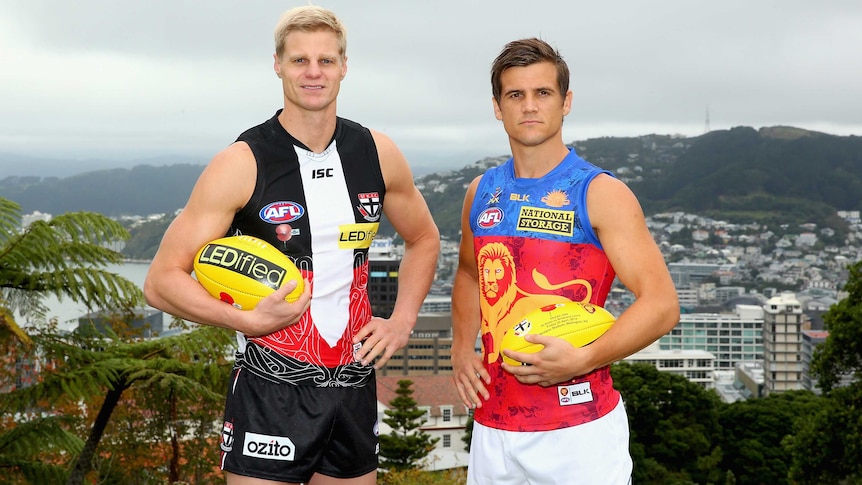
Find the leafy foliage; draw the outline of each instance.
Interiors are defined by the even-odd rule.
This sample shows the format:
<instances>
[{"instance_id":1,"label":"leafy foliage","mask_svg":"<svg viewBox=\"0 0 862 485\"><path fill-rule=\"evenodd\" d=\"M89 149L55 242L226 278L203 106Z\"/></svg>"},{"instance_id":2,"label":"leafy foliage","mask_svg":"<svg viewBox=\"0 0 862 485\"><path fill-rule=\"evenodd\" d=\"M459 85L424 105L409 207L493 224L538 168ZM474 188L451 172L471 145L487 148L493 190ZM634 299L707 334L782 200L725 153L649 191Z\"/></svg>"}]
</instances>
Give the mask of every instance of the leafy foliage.
<instances>
[{"instance_id":1,"label":"leafy foliage","mask_svg":"<svg viewBox=\"0 0 862 485\"><path fill-rule=\"evenodd\" d=\"M411 380L400 380L396 392L397 396L390 402L391 409L383 411L387 417L382 420L393 429L389 434L380 436L380 468L392 470L405 470L416 468L419 461L426 457L433 449L439 438L432 438L426 433L420 429L421 423L420 418L425 415L425 411L418 409L416 401L412 397L413 391L411 387L413 383Z\"/></svg>"},{"instance_id":2,"label":"leafy foliage","mask_svg":"<svg viewBox=\"0 0 862 485\"><path fill-rule=\"evenodd\" d=\"M43 300L46 295L69 298L76 302L82 302L92 309L101 307L136 306L143 301L142 292L135 284L104 269L107 264L122 261L122 254L109 249L109 245L128 238L128 232L118 223L100 214L87 212L68 213L57 216L48 221L35 221L22 231L17 230L21 206L0 196L0 305L10 311L6 322L11 327L18 324L9 318L16 310L23 315L32 313L38 317L45 314Z\"/></svg>"},{"instance_id":3,"label":"leafy foliage","mask_svg":"<svg viewBox=\"0 0 862 485\"><path fill-rule=\"evenodd\" d=\"M212 443L222 389L230 368L225 358L233 341L229 332L209 327L189 330L182 321L174 321L181 333L145 341L129 326L142 299L141 290L131 282L102 268L121 259L119 254L107 247L129 236L120 224L96 213L67 213L18 231L20 205L0 197L0 350L0 390L0 465L5 483L82 483L90 475L98 475L101 483L157 483L140 481L147 474L118 464L111 458L128 456L129 450L146 444L150 452L169 442L169 449L144 468L154 471L168 463L171 484L183 475L195 476L198 482L213 482L216 447ZM59 331L55 322L45 322L43 298L48 294L67 298L113 312L113 321L100 332ZM111 417L116 409L131 409L125 422L135 422L131 433L114 434ZM96 453L103 436L108 436L112 451L103 456ZM25 327L15 321L16 310L36 325ZM30 384L22 380L22 371L29 368L35 379ZM203 466L198 457L208 457L208 465Z\"/></svg>"},{"instance_id":4,"label":"leafy foliage","mask_svg":"<svg viewBox=\"0 0 862 485\"><path fill-rule=\"evenodd\" d=\"M825 328L829 331L829 335L824 343L816 348L812 360L812 370L818 376L820 387L827 393L835 387L844 374L855 374L857 380L862 379L862 260L850 266L848 280L844 288L848 296L831 307L823 316Z\"/></svg>"},{"instance_id":5,"label":"leafy foliage","mask_svg":"<svg viewBox=\"0 0 862 485\"><path fill-rule=\"evenodd\" d=\"M623 396L629 418L633 458L635 462L633 481L639 483L661 483L670 480L691 480L704 483L712 477L708 476L714 465L708 458L721 451L715 449L713 444L718 432L716 413L721 404L717 395L704 389L680 376L660 371L651 365L623 363L612 366L612 374L616 385Z\"/></svg>"},{"instance_id":6,"label":"leafy foliage","mask_svg":"<svg viewBox=\"0 0 862 485\"><path fill-rule=\"evenodd\" d=\"M806 419L823 406L823 399L807 391L794 391L763 398L737 402L723 407L718 415L723 432L717 437L716 444L721 446L725 456L720 464L722 468L732 471L738 484L786 483L789 470L788 452L782 447L782 440L793 433L794 425L801 419Z\"/></svg>"},{"instance_id":7,"label":"leafy foliage","mask_svg":"<svg viewBox=\"0 0 862 485\"><path fill-rule=\"evenodd\" d=\"M16 389L0 396L0 410L29 409L36 413L49 416L55 408L74 409L84 403L82 420L87 426L79 426L79 431L89 433L83 447L76 451L77 459L67 483L80 483L98 461L96 450L105 433L111 433L109 422L113 412L125 405L137 410L132 433L120 435L116 454L128 453L128 447L148 443L148 447L167 442L176 436L199 433L212 434L222 396L221 390L229 372L229 365L225 358L232 343L231 334L220 329L204 327L176 335L149 340L96 336L79 333L61 333L50 327L29 329L33 344L28 354L18 357L42 360L47 364L40 381L31 386ZM182 418L176 414L179 408L206 412L194 422L187 421L196 413L186 412ZM121 396L134 388L138 390L131 401L123 403ZM154 423L158 431L144 434ZM205 440L197 445L212 447Z\"/></svg>"},{"instance_id":8,"label":"leafy foliage","mask_svg":"<svg viewBox=\"0 0 862 485\"><path fill-rule=\"evenodd\" d=\"M798 484L813 485L832 483L862 484L862 421L862 382L857 382L849 386L834 390L826 400L821 400L817 408L805 410L810 414L804 415L804 419L795 419L793 433L784 438L783 445L792 459L789 471L789 478Z\"/></svg>"}]
</instances>

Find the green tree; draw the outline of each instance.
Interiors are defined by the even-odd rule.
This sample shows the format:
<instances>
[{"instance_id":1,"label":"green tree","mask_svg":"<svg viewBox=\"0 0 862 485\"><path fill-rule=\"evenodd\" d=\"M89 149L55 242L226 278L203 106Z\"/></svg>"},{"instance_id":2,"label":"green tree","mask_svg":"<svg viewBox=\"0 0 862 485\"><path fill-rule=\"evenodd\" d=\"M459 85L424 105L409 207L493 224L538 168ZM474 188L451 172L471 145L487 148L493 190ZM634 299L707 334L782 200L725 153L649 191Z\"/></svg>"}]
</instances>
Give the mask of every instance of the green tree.
<instances>
[{"instance_id":1,"label":"green tree","mask_svg":"<svg viewBox=\"0 0 862 485\"><path fill-rule=\"evenodd\" d=\"M621 362L614 365L611 370L615 384L623 396L630 424L631 451L634 462L633 483L684 483L691 481L698 483L715 483L722 478L715 465L721 456L721 450L714 447L713 440L718 433L717 410L722 404L716 393L707 390L681 376L659 371L652 365Z\"/></svg>"},{"instance_id":2,"label":"green tree","mask_svg":"<svg viewBox=\"0 0 862 485\"><path fill-rule=\"evenodd\" d=\"M0 465L5 480L14 483L24 480L33 483L81 483L99 460L96 451L126 390L137 388L146 394L126 394L132 405L150 403L149 409L136 408L141 429L168 428L169 439L151 438L151 447L167 440L173 450L151 468L169 466L169 481L179 480L179 443L174 441L181 436L210 434L228 369L225 357L232 341L228 332L207 327L156 340L143 340L126 326L142 299L141 290L133 283L104 269L108 264L121 262L121 254L107 248L129 236L120 224L98 214L84 212L64 214L19 230L20 206L0 196L0 348L6 350L0 360ZM55 322L46 322L43 299L50 294L84 303L89 310L104 309L113 311L117 319L107 334L59 331ZM32 386L17 387L17 369L23 363L38 363L41 367L38 378ZM37 326L25 327L16 322L15 314L25 315ZM197 409L196 414L179 414L178 409ZM88 435L86 440L77 439L75 432ZM203 428L207 431L191 431L189 425ZM141 438L133 433L129 442ZM124 470L132 475L142 470Z\"/></svg>"},{"instance_id":3,"label":"green tree","mask_svg":"<svg viewBox=\"0 0 862 485\"><path fill-rule=\"evenodd\" d=\"M143 301L141 290L132 282L105 269L108 264L122 262L121 254L108 248L113 244L128 238L128 233L119 223L99 214L86 212L68 213L54 217L49 221L35 221L22 231L20 229L20 205L0 196L0 306L7 310L4 314L2 323L24 340L26 340L13 316L15 311L23 315L31 315L36 319L44 319L45 311L44 297L51 295L85 304L90 311L96 308L124 308L135 307Z\"/></svg>"},{"instance_id":4,"label":"green tree","mask_svg":"<svg viewBox=\"0 0 862 485\"><path fill-rule=\"evenodd\" d=\"M832 306L823 316L825 328L830 332L826 341L815 349L812 359L812 372L817 375L821 389L828 394L839 382L844 374L855 374L857 382L862 375L862 260L850 266L848 280L844 287L848 296Z\"/></svg>"},{"instance_id":5,"label":"green tree","mask_svg":"<svg viewBox=\"0 0 862 485\"><path fill-rule=\"evenodd\" d=\"M862 383L857 382L847 387L835 389L830 393L828 399L822 399L819 406L801 419L795 420L793 434L787 436L782 443L787 455L791 457L789 475L792 482L802 485L837 484L862 484L862 413Z\"/></svg>"},{"instance_id":6,"label":"green tree","mask_svg":"<svg viewBox=\"0 0 862 485\"><path fill-rule=\"evenodd\" d=\"M792 459L789 476L802 484L837 483L862 483L862 396L862 302L862 261L849 266L848 280L844 288L848 296L832 306L823 316L825 327L829 332L827 339L815 349L812 361L812 372L816 374L825 397L824 405L813 411L803 420L799 420L792 436L787 437L784 444ZM855 376L853 383L846 387L839 387L840 382L845 375ZM823 432L823 430L835 430L836 432Z\"/></svg>"},{"instance_id":7,"label":"green tree","mask_svg":"<svg viewBox=\"0 0 862 485\"><path fill-rule=\"evenodd\" d=\"M781 441L794 433L794 425L800 420L807 420L824 406L824 399L819 397L808 391L791 391L778 394L773 394L765 398L758 398L735 402L721 407L718 418L723 432L716 437L716 444L723 450L724 456L720 464L724 469L732 472L737 483L741 485L757 485L765 483L778 484L787 483L789 462L787 453Z\"/></svg>"},{"instance_id":8,"label":"green tree","mask_svg":"<svg viewBox=\"0 0 862 485\"><path fill-rule=\"evenodd\" d=\"M465 435L461 438L465 445L465 451L470 452L470 450L472 439L472 435L474 424L474 418L471 410L467 422L465 426Z\"/></svg>"},{"instance_id":9,"label":"green tree","mask_svg":"<svg viewBox=\"0 0 862 485\"><path fill-rule=\"evenodd\" d=\"M386 417L382 421L391 427L391 433L380 436L380 466L385 469L400 471L415 468L418 462L427 456L433 449L439 438L432 438L426 433L420 429L421 419L426 412L417 408L417 403L412 397L413 392L411 380L398 380L397 396L389 403L391 408L384 411Z\"/></svg>"},{"instance_id":10,"label":"green tree","mask_svg":"<svg viewBox=\"0 0 862 485\"><path fill-rule=\"evenodd\" d=\"M167 442L177 447L175 427L181 422L176 410L205 405L217 410L222 397L221 390L227 376L228 366L225 357L232 338L226 331L212 327L202 327L192 331L155 339L120 339L116 335L98 336L75 332L63 334L52 328L31 330L32 348L44 362L51 363L50 370L43 373L39 383L15 390L0 397L3 409L31 409L46 413L58 407L69 409L81 401L97 415L86 417L87 437L66 481L68 485L81 484L94 467L99 443L105 435L113 412L122 405L121 397L134 386L156 398L148 409L139 409L138 424L132 436L126 437L130 443L149 437L151 447ZM181 458L172 449L162 462L153 466L169 464L169 483L179 480L178 464ZM150 423L161 423L168 436L147 434ZM205 424L210 432L218 416L213 412Z\"/></svg>"},{"instance_id":11,"label":"green tree","mask_svg":"<svg viewBox=\"0 0 862 485\"><path fill-rule=\"evenodd\" d=\"M38 322L44 322L46 310L44 297L51 295L83 303L90 309L105 306L133 306L142 300L141 292L133 283L104 269L107 264L121 261L120 254L108 249L108 245L127 238L128 234L120 224L98 214L85 212L63 214L48 221L36 221L21 231L21 206L0 196L0 329L6 351L2 362L4 382L0 387L7 390L15 388L7 378L14 377L16 363L12 349L32 348L32 341L16 320L16 313ZM39 447L24 445L35 437L52 449L75 454L80 450L80 443L71 437L55 417L37 415L18 430L14 421L5 420L0 442L8 442L9 436L15 436L14 446L0 446L0 459L11 473L19 473L26 477L55 477L63 474L62 463L43 460L39 455ZM5 418L18 409L2 406L0 410ZM49 451L43 446L40 451Z\"/></svg>"}]
</instances>

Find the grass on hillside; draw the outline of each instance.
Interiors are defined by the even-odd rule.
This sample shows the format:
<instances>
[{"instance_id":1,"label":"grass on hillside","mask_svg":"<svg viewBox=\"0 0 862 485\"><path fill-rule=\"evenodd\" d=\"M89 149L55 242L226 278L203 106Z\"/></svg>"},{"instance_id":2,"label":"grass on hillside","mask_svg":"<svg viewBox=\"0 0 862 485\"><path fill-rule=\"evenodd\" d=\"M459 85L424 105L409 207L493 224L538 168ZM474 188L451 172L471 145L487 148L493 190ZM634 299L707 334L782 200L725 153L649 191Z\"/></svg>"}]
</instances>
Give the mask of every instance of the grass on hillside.
<instances>
[{"instance_id":1,"label":"grass on hillside","mask_svg":"<svg viewBox=\"0 0 862 485\"><path fill-rule=\"evenodd\" d=\"M416 469L402 471L378 472L378 485L462 485L466 484L466 468L458 468L454 469L429 472Z\"/></svg>"}]
</instances>

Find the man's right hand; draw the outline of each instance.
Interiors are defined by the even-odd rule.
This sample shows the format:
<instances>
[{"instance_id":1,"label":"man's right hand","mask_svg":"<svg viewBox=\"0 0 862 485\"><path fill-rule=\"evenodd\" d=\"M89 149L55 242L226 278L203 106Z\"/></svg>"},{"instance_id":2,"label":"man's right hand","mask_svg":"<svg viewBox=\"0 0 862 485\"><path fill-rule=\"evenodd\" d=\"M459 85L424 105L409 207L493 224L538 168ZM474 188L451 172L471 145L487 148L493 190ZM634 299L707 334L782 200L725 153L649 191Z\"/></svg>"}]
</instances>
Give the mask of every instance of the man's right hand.
<instances>
[{"instance_id":1,"label":"man's right hand","mask_svg":"<svg viewBox=\"0 0 862 485\"><path fill-rule=\"evenodd\" d=\"M297 323L309 307L311 300L311 284L305 279L303 291L295 301L289 303L284 299L295 289L298 284L297 280L289 280L277 290L263 299L251 310L247 312L249 318L244 319L245 323L240 331L245 335L251 337L263 336Z\"/></svg>"}]
</instances>

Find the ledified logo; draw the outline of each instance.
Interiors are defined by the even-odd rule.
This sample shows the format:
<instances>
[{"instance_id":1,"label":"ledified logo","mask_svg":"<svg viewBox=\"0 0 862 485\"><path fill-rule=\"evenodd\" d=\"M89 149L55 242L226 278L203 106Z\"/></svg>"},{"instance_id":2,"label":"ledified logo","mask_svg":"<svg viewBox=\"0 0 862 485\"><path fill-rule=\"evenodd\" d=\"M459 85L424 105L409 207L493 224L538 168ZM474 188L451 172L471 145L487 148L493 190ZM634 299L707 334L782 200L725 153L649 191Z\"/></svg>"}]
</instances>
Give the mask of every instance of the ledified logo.
<instances>
[{"instance_id":1,"label":"ledified logo","mask_svg":"<svg viewBox=\"0 0 862 485\"><path fill-rule=\"evenodd\" d=\"M285 269L267 260L246 252L218 244L210 244L201 252L199 263L217 266L246 277L250 278L274 289L279 289L286 274Z\"/></svg>"}]
</instances>

